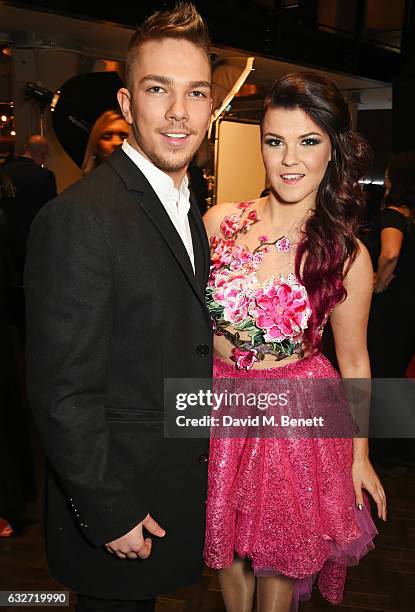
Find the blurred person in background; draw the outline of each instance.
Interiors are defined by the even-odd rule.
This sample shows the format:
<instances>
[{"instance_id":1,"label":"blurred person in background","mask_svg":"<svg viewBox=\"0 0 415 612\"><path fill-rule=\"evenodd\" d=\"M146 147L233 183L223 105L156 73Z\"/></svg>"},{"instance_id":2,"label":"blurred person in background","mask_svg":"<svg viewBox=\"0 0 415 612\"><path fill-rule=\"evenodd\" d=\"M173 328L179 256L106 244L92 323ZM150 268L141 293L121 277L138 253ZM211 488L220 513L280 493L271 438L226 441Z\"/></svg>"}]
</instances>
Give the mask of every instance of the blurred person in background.
<instances>
[{"instance_id":1,"label":"blurred person in background","mask_svg":"<svg viewBox=\"0 0 415 612\"><path fill-rule=\"evenodd\" d=\"M49 154L49 145L47 139L40 135L32 135L24 146L22 154L3 165L4 172L8 175L12 182L15 194L14 199L6 198L1 204L8 223L11 243L11 249L15 267L22 278L26 254L26 243L29 231L34 218L42 206L57 195L56 181L54 173L50 170L43 167Z\"/></svg>"},{"instance_id":2,"label":"blurred person in background","mask_svg":"<svg viewBox=\"0 0 415 612\"><path fill-rule=\"evenodd\" d=\"M14 290L17 274L13 265L7 221L2 209L0 207L0 537L10 537L14 530L20 527L25 516L27 501L35 496L32 468L33 463L31 442L26 414L23 407L22 397L19 388L13 338L14 334L13 326L15 317L14 308ZM13 201L15 192L10 179L0 166L0 201Z\"/></svg>"},{"instance_id":3,"label":"blurred person in background","mask_svg":"<svg viewBox=\"0 0 415 612\"><path fill-rule=\"evenodd\" d=\"M385 173L385 193L384 206L379 215L374 219L372 227L366 239L366 244L370 253L374 270L373 296L368 324L368 347L373 378L404 378L415 351L415 192L415 150L399 154L393 158ZM409 438L372 440L371 444L373 457L379 465L384 467L415 463L415 452L413 440ZM389 415L389 404L379 398L373 405L373 414L378 414L380 419L385 409Z\"/></svg>"},{"instance_id":4,"label":"blurred person in background","mask_svg":"<svg viewBox=\"0 0 415 612\"><path fill-rule=\"evenodd\" d=\"M391 162L385 174L385 206L373 222L373 226L366 240L375 273L374 278L373 297L369 320L369 348L373 377L387 377L396 378L403 377L415 350L415 200L415 152L407 152L397 155ZM405 326L402 333L397 333L396 323L403 312L405 317Z\"/></svg>"},{"instance_id":5,"label":"blurred person in background","mask_svg":"<svg viewBox=\"0 0 415 612\"><path fill-rule=\"evenodd\" d=\"M109 155L122 145L123 141L128 137L129 131L129 126L119 111L111 109L101 114L95 122L90 133L81 169L84 175L98 166L109 157Z\"/></svg>"}]
</instances>

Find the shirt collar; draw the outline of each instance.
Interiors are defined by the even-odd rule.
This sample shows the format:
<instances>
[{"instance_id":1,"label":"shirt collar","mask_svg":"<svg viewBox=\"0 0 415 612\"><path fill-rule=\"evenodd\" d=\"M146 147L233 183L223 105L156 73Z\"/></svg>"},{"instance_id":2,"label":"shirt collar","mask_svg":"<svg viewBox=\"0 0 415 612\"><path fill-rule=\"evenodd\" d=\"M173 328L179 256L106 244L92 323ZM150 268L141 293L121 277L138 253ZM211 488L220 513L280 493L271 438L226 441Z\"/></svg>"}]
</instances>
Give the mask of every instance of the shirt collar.
<instances>
[{"instance_id":1,"label":"shirt collar","mask_svg":"<svg viewBox=\"0 0 415 612\"><path fill-rule=\"evenodd\" d=\"M122 145L123 151L129 156L142 172L149 182L164 206L170 207L176 210L180 216L187 215L190 208L188 182L188 177L185 175L179 189L175 188L173 179L164 172L158 168L125 140Z\"/></svg>"}]
</instances>

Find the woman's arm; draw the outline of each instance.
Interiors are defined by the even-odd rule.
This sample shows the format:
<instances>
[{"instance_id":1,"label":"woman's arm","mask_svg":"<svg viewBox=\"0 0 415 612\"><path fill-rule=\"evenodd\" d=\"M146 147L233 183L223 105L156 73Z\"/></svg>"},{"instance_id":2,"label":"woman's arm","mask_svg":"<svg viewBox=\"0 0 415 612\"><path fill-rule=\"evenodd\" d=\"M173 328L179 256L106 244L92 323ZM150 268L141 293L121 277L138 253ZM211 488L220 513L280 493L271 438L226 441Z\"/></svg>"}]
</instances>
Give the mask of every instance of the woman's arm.
<instances>
[{"instance_id":1,"label":"woman's arm","mask_svg":"<svg viewBox=\"0 0 415 612\"><path fill-rule=\"evenodd\" d=\"M347 293L346 299L336 306L331 316L331 322L340 372L343 378L370 379L370 366L366 342L367 326L372 290L372 278L373 272L370 257L365 247L359 242L359 251L345 278L344 283ZM356 503L363 506L362 488L366 489L376 502L378 510L378 516L386 520L386 497L379 479L370 462L368 454L368 438L354 438L353 443L353 465L352 472L356 495ZM366 411L368 421L370 397L368 392L365 406L358 409Z\"/></svg>"},{"instance_id":2,"label":"woman's arm","mask_svg":"<svg viewBox=\"0 0 415 612\"><path fill-rule=\"evenodd\" d=\"M385 290L393 277L393 274L397 264L403 241L403 234L401 230L392 227L388 227L381 230L380 236L381 244L381 249L378 261L376 277L373 292L379 293Z\"/></svg>"}]
</instances>

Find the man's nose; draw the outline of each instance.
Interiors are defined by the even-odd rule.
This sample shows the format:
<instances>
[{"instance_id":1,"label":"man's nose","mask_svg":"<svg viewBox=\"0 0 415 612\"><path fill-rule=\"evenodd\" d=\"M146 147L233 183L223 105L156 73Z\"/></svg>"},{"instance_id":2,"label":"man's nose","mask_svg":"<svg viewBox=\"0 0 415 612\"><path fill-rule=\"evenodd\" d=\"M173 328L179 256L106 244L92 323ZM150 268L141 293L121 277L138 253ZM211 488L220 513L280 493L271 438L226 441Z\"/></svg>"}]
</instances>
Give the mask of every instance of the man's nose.
<instances>
[{"instance_id":1,"label":"man's nose","mask_svg":"<svg viewBox=\"0 0 415 612\"><path fill-rule=\"evenodd\" d=\"M166 119L171 120L179 121L183 121L188 119L188 114L187 105L184 97L177 94L173 99L169 108L166 114Z\"/></svg>"}]
</instances>

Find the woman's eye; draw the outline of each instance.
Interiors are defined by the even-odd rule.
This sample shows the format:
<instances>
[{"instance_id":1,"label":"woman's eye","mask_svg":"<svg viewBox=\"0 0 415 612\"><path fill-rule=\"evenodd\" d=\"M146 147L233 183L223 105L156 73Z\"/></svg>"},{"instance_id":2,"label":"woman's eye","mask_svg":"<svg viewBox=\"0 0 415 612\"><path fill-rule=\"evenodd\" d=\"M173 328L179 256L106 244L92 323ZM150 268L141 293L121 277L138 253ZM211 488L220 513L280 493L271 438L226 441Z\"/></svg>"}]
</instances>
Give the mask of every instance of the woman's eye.
<instances>
[{"instance_id":1,"label":"woman's eye","mask_svg":"<svg viewBox=\"0 0 415 612\"><path fill-rule=\"evenodd\" d=\"M110 140L112 138L112 134L107 132L101 135L101 139L104 140Z\"/></svg>"},{"instance_id":2,"label":"woman's eye","mask_svg":"<svg viewBox=\"0 0 415 612\"><path fill-rule=\"evenodd\" d=\"M303 145L309 147L309 146L313 146L318 144L322 141L316 138L307 138L302 141L302 143Z\"/></svg>"},{"instance_id":3,"label":"woman's eye","mask_svg":"<svg viewBox=\"0 0 415 612\"><path fill-rule=\"evenodd\" d=\"M268 138L266 139L265 140L265 144L271 147L279 147L283 145L283 143L280 139L274 138Z\"/></svg>"}]
</instances>

